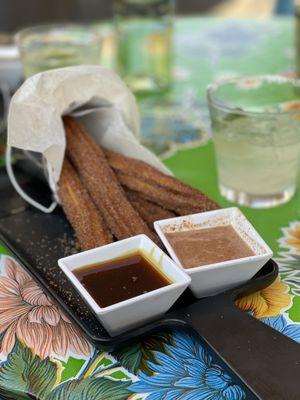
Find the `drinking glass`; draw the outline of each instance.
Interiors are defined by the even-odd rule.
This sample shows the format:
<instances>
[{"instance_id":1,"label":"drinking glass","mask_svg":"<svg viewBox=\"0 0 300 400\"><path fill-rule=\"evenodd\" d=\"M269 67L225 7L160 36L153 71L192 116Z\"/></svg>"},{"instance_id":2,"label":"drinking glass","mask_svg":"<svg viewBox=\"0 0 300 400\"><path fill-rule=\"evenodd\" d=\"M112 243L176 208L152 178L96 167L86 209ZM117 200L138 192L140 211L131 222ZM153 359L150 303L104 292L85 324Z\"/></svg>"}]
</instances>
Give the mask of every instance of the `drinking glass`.
<instances>
[{"instance_id":1,"label":"drinking glass","mask_svg":"<svg viewBox=\"0 0 300 400\"><path fill-rule=\"evenodd\" d=\"M262 208L274 206L287 202L295 192L299 167L300 149L300 81L293 80L277 76L238 78L212 85L208 89L207 95L213 131L213 140L215 148L220 192L227 199L242 205L258 208Z\"/></svg>"},{"instance_id":2,"label":"drinking glass","mask_svg":"<svg viewBox=\"0 0 300 400\"><path fill-rule=\"evenodd\" d=\"M17 33L16 40L20 53L23 69L24 77L26 78L42 71L68 66L86 64L98 64L100 61L101 41L98 33L87 26L75 24L56 24L52 25L42 25L25 29Z\"/></svg>"},{"instance_id":3,"label":"drinking glass","mask_svg":"<svg viewBox=\"0 0 300 400\"><path fill-rule=\"evenodd\" d=\"M117 57L118 69L120 74L128 84L132 91L142 93L151 93L165 90L169 87L171 80L172 33L172 24L174 8L174 0L114 0L114 16L117 40Z\"/></svg>"},{"instance_id":4,"label":"drinking glass","mask_svg":"<svg viewBox=\"0 0 300 400\"><path fill-rule=\"evenodd\" d=\"M296 0L296 6L295 10L296 20L296 69L297 77L300 78L300 0Z\"/></svg>"}]
</instances>

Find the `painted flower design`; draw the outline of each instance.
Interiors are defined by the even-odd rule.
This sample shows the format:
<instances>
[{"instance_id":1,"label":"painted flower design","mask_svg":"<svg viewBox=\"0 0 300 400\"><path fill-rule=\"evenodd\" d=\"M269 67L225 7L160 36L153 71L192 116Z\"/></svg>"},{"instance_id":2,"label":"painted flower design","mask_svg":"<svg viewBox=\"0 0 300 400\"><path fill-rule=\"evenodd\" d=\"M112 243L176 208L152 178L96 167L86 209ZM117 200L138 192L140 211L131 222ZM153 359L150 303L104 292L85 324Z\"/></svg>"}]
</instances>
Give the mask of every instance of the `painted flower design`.
<instances>
[{"instance_id":1,"label":"painted flower design","mask_svg":"<svg viewBox=\"0 0 300 400\"><path fill-rule=\"evenodd\" d=\"M287 111L300 111L300 101L298 100L294 100L285 103L281 105L282 110Z\"/></svg>"},{"instance_id":2,"label":"painted flower design","mask_svg":"<svg viewBox=\"0 0 300 400\"><path fill-rule=\"evenodd\" d=\"M213 362L212 358L201 345L195 336L190 335L185 332L174 332L173 345L166 345L166 352L155 352L155 356L156 362L147 362L154 373L151 377L142 372L139 376L139 381L131 384L131 390L136 393L143 393L147 394L146 400L164 400L168 399L193 400L211 399L218 400L241 400L246 398L246 395L242 388L233 382L232 378L223 371L218 365Z\"/></svg>"},{"instance_id":3,"label":"painted flower design","mask_svg":"<svg viewBox=\"0 0 300 400\"><path fill-rule=\"evenodd\" d=\"M281 281L278 277L275 282L266 288L260 291L250 295L244 297L236 301L236 305L241 309L247 311L251 311L256 318L273 317L277 315L281 312L286 309L291 305L292 299L291 295L289 293L289 286Z\"/></svg>"},{"instance_id":4,"label":"painted flower design","mask_svg":"<svg viewBox=\"0 0 300 400\"><path fill-rule=\"evenodd\" d=\"M65 356L68 352L87 356L91 354L91 346L78 330L52 301L20 266L10 257L7 256L2 258L2 275L0 277L0 333L3 334L1 349L1 353L6 354L11 352L17 339L33 349L35 353L42 357L51 356Z\"/></svg>"},{"instance_id":5,"label":"painted flower design","mask_svg":"<svg viewBox=\"0 0 300 400\"><path fill-rule=\"evenodd\" d=\"M289 227L285 228L282 229L284 234L284 236L280 239L279 243L280 243L282 247L287 247L291 249L297 253L300 253L300 223L298 222L292 222Z\"/></svg>"},{"instance_id":6,"label":"painted flower design","mask_svg":"<svg viewBox=\"0 0 300 400\"><path fill-rule=\"evenodd\" d=\"M290 70L288 70L281 73L282 76L292 79L295 79L296 77L296 72L292 69ZM287 58L293 58L294 49L288 49L288 54L285 54L289 57Z\"/></svg>"},{"instance_id":7,"label":"painted flower design","mask_svg":"<svg viewBox=\"0 0 300 400\"><path fill-rule=\"evenodd\" d=\"M300 119L300 101L298 100L294 100L285 103L281 105L281 108L283 111L292 112L291 117L293 119L297 121L299 121Z\"/></svg>"},{"instance_id":8,"label":"painted flower design","mask_svg":"<svg viewBox=\"0 0 300 400\"><path fill-rule=\"evenodd\" d=\"M278 316L271 318L262 318L261 321L265 323L280 332L299 343L300 343L300 323L293 323L289 321L285 315L278 315Z\"/></svg>"}]
</instances>

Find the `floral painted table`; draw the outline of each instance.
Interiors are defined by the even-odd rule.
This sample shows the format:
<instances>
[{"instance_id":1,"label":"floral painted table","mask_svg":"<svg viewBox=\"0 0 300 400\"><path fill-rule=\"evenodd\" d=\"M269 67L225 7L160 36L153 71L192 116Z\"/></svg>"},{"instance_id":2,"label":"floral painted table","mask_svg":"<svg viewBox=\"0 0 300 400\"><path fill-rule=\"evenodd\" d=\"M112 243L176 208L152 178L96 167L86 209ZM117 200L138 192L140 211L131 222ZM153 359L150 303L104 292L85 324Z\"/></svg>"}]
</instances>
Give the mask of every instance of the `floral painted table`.
<instances>
[{"instance_id":1,"label":"floral painted table","mask_svg":"<svg viewBox=\"0 0 300 400\"><path fill-rule=\"evenodd\" d=\"M162 332L113 354L96 351L56 305L2 247L0 247L0 397L4 399L77 400L139 400L239 400L252 398L237 380L216 363L213 357L202 345L199 338L187 331ZM189 98L188 110L200 110L201 118L205 121L206 112L204 92L206 84L221 75L233 75L239 73L293 73L293 28L291 20L253 21L226 21L194 18L179 20L176 25L176 54L174 64L175 83L172 95L174 99ZM280 266L280 277L268 288L238 301L237 305L254 316L300 343L300 201L298 192L293 200L288 204L269 210L242 209L274 251ZM195 186L203 189L223 206L231 205L218 194L213 148L209 139L205 144L178 152L164 161L175 175ZM181 124L174 123L174 131L179 133L177 146L185 145L187 139ZM151 125L155 128L155 114Z\"/></svg>"}]
</instances>

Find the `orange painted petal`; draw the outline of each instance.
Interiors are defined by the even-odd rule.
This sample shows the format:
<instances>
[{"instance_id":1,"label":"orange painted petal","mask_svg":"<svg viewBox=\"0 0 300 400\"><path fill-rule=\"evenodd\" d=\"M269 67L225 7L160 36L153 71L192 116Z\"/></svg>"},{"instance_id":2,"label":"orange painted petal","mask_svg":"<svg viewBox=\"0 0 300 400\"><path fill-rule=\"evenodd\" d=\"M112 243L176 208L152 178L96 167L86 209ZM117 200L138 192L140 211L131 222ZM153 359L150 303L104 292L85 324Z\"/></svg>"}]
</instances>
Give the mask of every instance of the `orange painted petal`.
<instances>
[{"instance_id":1,"label":"orange painted petal","mask_svg":"<svg viewBox=\"0 0 300 400\"><path fill-rule=\"evenodd\" d=\"M43 312L42 307L38 306L34 306L28 314L28 322L31 323L42 323L43 321Z\"/></svg>"},{"instance_id":2,"label":"orange painted petal","mask_svg":"<svg viewBox=\"0 0 300 400\"><path fill-rule=\"evenodd\" d=\"M266 317L270 317L278 315L280 312L290 306L292 302L292 296L288 293L289 289L288 285L278 280L276 280L272 285L265 289L263 294L266 301L268 305L268 310L261 316Z\"/></svg>"},{"instance_id":3,"label":"orange painted petal","mask_svg":"<svg viewBox=\"0 0 300 400\"><path fill-rule=\"evenodd\" d=\"M292 230L292 229L288 231L288 233L289 235L294 237L298 239L299 241L300 239L300 227L295 228L297 229Z\"/></svg>"},{"instance_id":4,"label":"orange painted petal","mask_svg":"<svg viewBox=\"0 0 300 400\"><path fill-rule=\"evenodd\" d=\"M31 308L28 304L24 303L23 304L15 308L4 311L0 313L0 326L3 324L9 323L9 322L13 323L16 318L19 318L24 315L27 315Z\"/></svg>"},{"instance_id":5,"label":"orange painted petal","mask_svg":"<svg viewBox=\"0 0 300 400\"><path fill-rule=\"evenodd\" d=\"M0 329L0 334L1 334L6 331L9 327L17 322L17 319L15 319L12 323L11 321L4 323L6 324L1 324Z\"/></svg>"},{"instance_id":6,"label":"orange painted petal","mask_svg":"<svg viewBox=\"0 0 300 400\"><path fill-rule=\"evenodd\" d=\"M60 327L61 323L54 327L53 328L53 333L52 344L54 353L59 356L63 357L66 355L67 349L66 335L65 334L61 334L61 329Z\"/></svg>"},{"instance_id":7,"label":"orange painted petal","mask_svg":"<svg viewBox=\"0 0 300 400\"><path fill-rule=\"evenodd\" d=\"M35 306L49 305L49 306L53 304L43 291L34 281L29 281L31 282L27 282L25 286L21 289L21 293L23 300Z\"/></svg>"},{"instance_id":8,"label":"orange painted petal","mask_svg":"<svg viewBox=\"0 0 300 400\"><path fill-rule=\"evenodd\" d=\"M72 323L71 322L70 320L62 310L60 310L60 315L63 320L68 323Z\"/></svg>"},{"instance_id":9,"label":"orange painted petal","mask_svg":"<svg viewBox=\"0 0 300 400\"><path fill-rule=\"evenodd\" d=\"M287 293L289 289L287 285L279 280L279 277L273 284L257 293L250 295L236 301L236 305L240 308L247 311L252 311L257 318L270 317L278 315L282 310L287 308L291 303L292 299L290 295Z\"/></svg>"},{"instance_id":10,"label":"orange painted petal","mask_svg":"<svg viewBox=\"0 0 300 400\"><path fill-rule=\"evenodd\" d=\"M295 247L300 247L300 239L296 238L298 239L294 238L289 238L285 239L285 242L289 245Z\"/></svg>"},{"instance_id":11,"label":"orange painted petal","mask_svg":"<svg viewBox=\"0 0 300 400\"><path fill-rule=\"evenodd\" d=\"M54 355L52 350L53 334L52 328L50 325L46 324L40 324L38 328L43 339L41 343L40 349L36 349L39 355L44 358L48 356L52 356Z\"/></svg>"},{"instance_id":12,"label":"orange painted petal","mask_svg":"<svg viewBox=\"0 0 300 400\"><path fill-rule=\"evenodd\" d=\"M66 324L62 322L60 322L60 323L57 327L57 335L55 335L54 340L58 341L60 345L60 354L63 356L65 356L68 351L70 342L72 341L72 337L69 337L66 327ZM57 342L56 345L58 344Z\"/></svg>"},{"instance_id":13,"label":"orange painted petal","mask_svg":"<svg viewBox=\"0 0 300 400\"><path fill-rule=\"evenodd\" d=\"M54 306L44 306L40 308L42 308L43 316L44 321L50 325L55 326L59 323L60 319L60 315L56 306L52 305Z\"/></svg>"},{"instance_id":14,"label":"orange painted petal","mask_svg":"<svg viewBox=\"0 0 300 400\"><path fill-rule=\"evenodd\" d=\"M0 297L11 297L20 296L19 286L17 283L17 282L10 278L9 277L1 276L0 279Z\"/></svg>"},{"instance_id":15,"label":"orange painted petal","mask_svg":"<svg viewBox=\"0 0 300 400\"><path fill-rule=\"evenodd\" d=\"M10 353L12 350L14 346L16 337L16 327L17 321L10 325L10 326L6 331L2 340L0 351L1 353L6 355Z\"/></svg>"},{"instance_id":16,"label":"orange painted petal","mask_svg":"<svg viewBox=\"0 0 300 400\"><path fill-rule=\"evenodd\" d=\"M37 354L41 357L44 358L48 356L53 356L57 353L54 350L54 344L55 328L45 323L38 323L30 322L24 319L18 323L16 332L19 339L24 341L27 345L31 347L35 354ZM60 340L60 337L57 339Z\"/></svg>"},{"instance_id":17,"label":"orange painted petal","mask_svg":"<svg viewBox=\"0 0 300 400\"><path fill-rule=\"evenodd\" d=\"M79 355L90 356L92 353L92 346L76 327L72 324L66 324L66 326L68 333L71 338L70 343L70 350Z\"/></svg>"},{"instance_id":18,"label":"orange painted petal","mask_svg":"<svg viewBox=\"0 0 300 400\"><path fill-rule=\"evenodd\" d=\"M78 329L60 319L57 325L53 326L45 322L30 322L28 315L33 320L35 319L40 321L40 318L44 313L43 307L37 307L29 313L16 321L16 334L19 340L24 341L28 346L32 348L34 352L42 357L52 356L56 355L61 356L65 356L69 350L75 354L89 356L92 352L92 347Z\"/></svg>"},{"instance_id":19,"label":"orange painted petal","mask_svg":"<svg viewBox=\"0 0 300 400\"><path fill-rule=\"evenodd\" d=\"M267 310L267 305L261 294L261 292L258 292L244 297L236 301L236 305L241 309L245 311L252 311L256 317Z\"/></svg>"},{"instance_id":20,"label":"orange painted petal","mask_svg":"<svg viewBox=\"0 0 300 400\"><path fill-rule=\"evenodd\" d=\"M16 328L16 335L19 340L25 342L28 347L32 348L32 349L36 354L40 354L39 353L44 337L39 329L39 328L42 324L34 323L30 323L26 317L23 317L18 320Z\"/></svg>"},{"instance_id":21,"label":"orange painted petal","mask_svg":"<svg viewBox=\"0 0 300 400\"><path fill-rule=\"evenodd\" d=\"M0 298L0 315L1 313L2 312L11 309L24 305L24 302L22 302L21 298L17 297L3 297L5 298Z\"/></svg>"},{"instance_id":22,"label":"orange painted petal","mask_svg":"<svg viewBox=\"0 0 300 400\"><path fill-rule=\"evenodd\" d=\"M26 281L31 280L31 277L23 269L13 258L9 257L5 257L4 264L5 269L7 276L14 280L20 285L24 284Z\"/></svg>"}]
</instances>

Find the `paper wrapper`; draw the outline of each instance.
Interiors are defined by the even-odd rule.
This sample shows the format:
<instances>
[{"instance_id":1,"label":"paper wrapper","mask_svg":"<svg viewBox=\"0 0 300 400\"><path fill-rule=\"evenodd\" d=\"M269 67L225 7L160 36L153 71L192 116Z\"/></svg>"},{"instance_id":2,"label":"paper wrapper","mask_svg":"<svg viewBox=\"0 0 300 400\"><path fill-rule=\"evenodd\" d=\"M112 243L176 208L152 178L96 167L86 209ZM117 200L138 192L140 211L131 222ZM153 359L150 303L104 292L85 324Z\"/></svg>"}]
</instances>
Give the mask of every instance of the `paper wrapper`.
<instances>
[{"instance_id":1,"label":"paper wrapper","mask_svg":"<svg viewBox=\"0 0 300 400\"><path fill-rule=\"evenodd\" d=\"M76 66L43 72L27 79L14 95L11 101L8 118L8 152L11 147L41 153L46 161L47 177L52 191L56 193L64 156L66 145L65 133L61 116L71 114L79 118L88 132L92 134L100 145L131 157L143 160L163 172L170 173L156 156L140 144L138 140L140 125L138 109L134 97L125 84L112 70L99 66ZM16 188L22 196L28 201L24 193ZM10 177L15 187L16 183L10 173Z\"/></svg>"}]
</instances>

